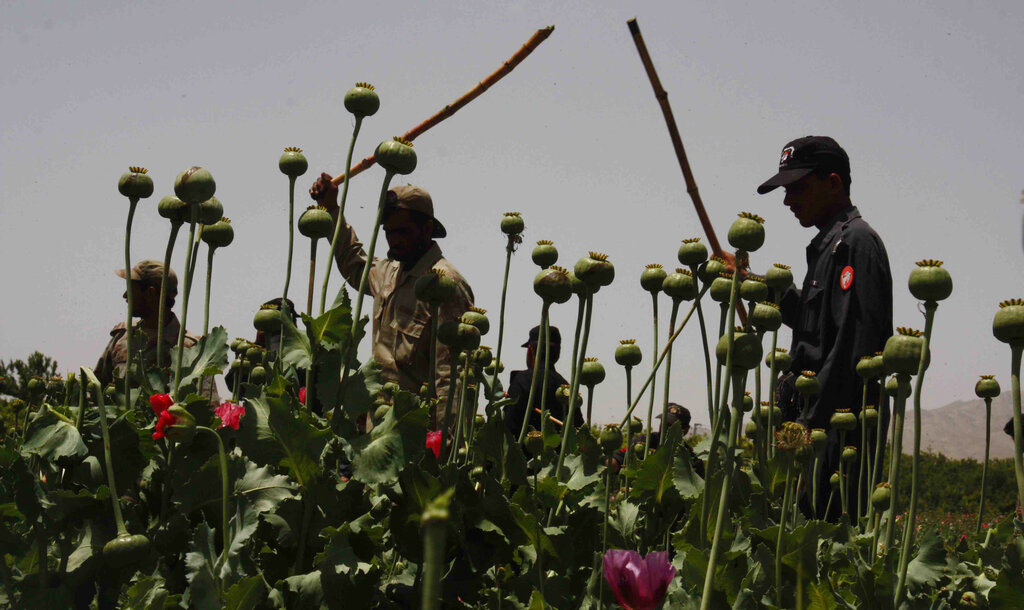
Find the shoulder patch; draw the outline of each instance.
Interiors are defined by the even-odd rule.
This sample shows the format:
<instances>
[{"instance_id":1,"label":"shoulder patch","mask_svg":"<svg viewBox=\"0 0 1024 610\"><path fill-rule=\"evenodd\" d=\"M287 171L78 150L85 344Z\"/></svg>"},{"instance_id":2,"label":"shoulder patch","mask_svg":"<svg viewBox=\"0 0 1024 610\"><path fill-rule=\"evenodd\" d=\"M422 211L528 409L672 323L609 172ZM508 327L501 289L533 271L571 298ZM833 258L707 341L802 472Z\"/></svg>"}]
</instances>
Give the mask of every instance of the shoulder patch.
<instances>
[{"instance_id":1,"label":"shoulder patch","mask_svg":"<svg viewBox=\"0 0 1024 610\"><path fill-rule=\"evenodd\" d=\"M849 290L852 286L854 278L854 270L852 266L845 266L840 273L840 287L845 291Z\"/></svg>"}]
</instances>

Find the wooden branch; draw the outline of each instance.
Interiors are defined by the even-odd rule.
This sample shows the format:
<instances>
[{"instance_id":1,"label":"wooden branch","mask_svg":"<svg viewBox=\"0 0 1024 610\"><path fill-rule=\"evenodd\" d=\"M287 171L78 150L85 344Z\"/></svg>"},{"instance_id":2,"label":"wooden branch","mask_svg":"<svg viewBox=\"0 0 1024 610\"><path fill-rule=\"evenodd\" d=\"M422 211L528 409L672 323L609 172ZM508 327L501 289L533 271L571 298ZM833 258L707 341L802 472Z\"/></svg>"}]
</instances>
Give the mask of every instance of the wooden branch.
<instances>
[{"instance_id":1,"label":"wooden branch","mask_svg":"<svg viewBox=\"0 0 1024 610\"><path fill-rule=\"evenodd\" d=\"M559 426L564 426L563 422L557 419L550 415L548 415L548 419L552 422ZM535 413L543 415L541 408L534 407L534 411Z\"/></svg>"},{"instance_id":2,"label":"wooden branch","mask_svg":"<svg viewBox=\"0 0 1024 610\"><path fill-rule=\"evenodd\" d=\"M682 171L688 192L696 209L700 222L714 254L722 256L723 252L698 191L668 99L668 95L662 86L646 47L635 18L627 21L628 26L633 38L642 62L664 116L672 143Z\"/></svg>"},{"instance_id":3,"label":"wooden branch","mask_svg":"<svg viewBox=\"0 0 1024 610\"><path fill-rule=\"evenodd\" d=\"M520 63L554 31L554 25L537 30L527 42L498 69L463 95L426 120L404 134L402 138L410 142L426 131L454 114L509 73ZM352 177L365 170L375 164L375 157L370 155L348 170L348 176ZM345 180L346 174L342 173L332 179L333 184L339 185Z\"/></svg>"}]
</instances>

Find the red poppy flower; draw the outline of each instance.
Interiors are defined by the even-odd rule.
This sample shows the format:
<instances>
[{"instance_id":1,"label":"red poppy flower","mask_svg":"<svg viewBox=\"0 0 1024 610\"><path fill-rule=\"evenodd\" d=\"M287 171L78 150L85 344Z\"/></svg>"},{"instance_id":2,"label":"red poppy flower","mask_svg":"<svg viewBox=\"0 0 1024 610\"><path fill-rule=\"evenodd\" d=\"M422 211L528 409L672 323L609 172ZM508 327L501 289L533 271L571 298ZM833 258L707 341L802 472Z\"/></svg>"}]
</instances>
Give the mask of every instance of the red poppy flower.
<instances>
[{"instance_id":1,"label":"red poppy flower","mask_svg":"<svg viewBox=\"0 0 1024 610\"><path fill-rule=\"evenodd\" d=\"M436 459L440 459L441 441L441 431L431 431L427 433L425 446L433 451Z\"/></svg>"},{"instance_id":2,"label":"red poppy flower","mask_svg":"<svg viewBox=\"0 0 1024 610\"><path fill-rule=\"evenodd\" d=\"M300 387L298 392L298 396L300 401L304 406L306 402L306 388L304 387Z\"/></svg>"},{"instance_id":3,"label":"red poppy flower","mask_svg":"<svg viewBox=\"0 0 1024 610\"><path fill-rule=\"evenodd\" d=\"M240 421L241 417L245 415L245 408L241 405L232 403L226 400L218 407L215 410L216 415L221 419L221 423L217 429L229 426L235 430L239 429Z\"/></svg>"},{"instance_id":4,"label":"red poppy flower","mask_svg":"<svg viewBox=\"0 0 1024 610\"><path fill-rule=\"evenodd\" d=\"M155 414L159 415L164 412L174 404L174 402L168 394L159 394L155 395L150 395L149 400L152 408Z\"/></svg>"},{"instance_id":5,"label":"red poppy flower","mask_svg":"<svg viewBox=\"0 0 1024 610\"><path fill-rule=\"evenodd\" d=\"M676 574L676 570L668 561L666 552L651 552L643 559L637 551L612 549L605 552L603 569L604 575L619 604L627 610L652 610L660 605L666 593L668 586Z\"/></svg>"},{"instance_id":6,"label":"red poppy flower","mask_svg":"<svg viewBox=\"0 0 1024 610\"><path fill-rule=\"evenodd\" d=\"M155 440L158 440L165 437L165 428L174 425L179 420L165 409L159 412L154 433L152 435Z\"/></svg>"}]
</instances>

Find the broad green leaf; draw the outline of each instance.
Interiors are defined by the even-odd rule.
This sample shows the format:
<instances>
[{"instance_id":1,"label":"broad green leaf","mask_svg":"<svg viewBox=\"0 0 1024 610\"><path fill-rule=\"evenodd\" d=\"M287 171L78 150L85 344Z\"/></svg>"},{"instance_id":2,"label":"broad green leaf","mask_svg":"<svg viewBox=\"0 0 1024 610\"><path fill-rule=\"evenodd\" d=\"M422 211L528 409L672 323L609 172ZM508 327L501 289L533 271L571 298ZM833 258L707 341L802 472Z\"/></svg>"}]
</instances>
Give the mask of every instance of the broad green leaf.
<instances>
[{"instance_id":1,"label":"broad green leaf","mask_svg":"<svg viewBox=\"0 0 1024 610\"><path fill-rule=\"evenodd\" d=\"M666 434L664 441L655 453L644 459L637 469L637 476L632 482L632 497L637 498L653 496L654 501L660 505L667 490L675 489L675 458L682 433L680 425L673 425Z\"/></svg>"},{"instance_id":2,"label":"broad green leaf","mask_svg":"<svg viewBox=\"0 0 1024 610\"><path fill-rule=\"evenodd\" d=\"M944 576L946 567L946 552L941 539L935 530L927 532L921 539L918 551L909 563L907 571L907 586L912 591L919 591L931 588Z\"/></svg>"},{"instance_id":3,"label":"broad green leaf","mask_svg":"<svg viewBox=\"0 0 1024 610\"><path fill-rule=\"evenodd\" d=\"M298 369L308 369L312 361L312 356L309 338L306 334L298 330L287 316L282 316L282 332L280 352L281 361L286 366L292 366Z\"/></svg>"},{"instance_id":4,"label":"broad green leaf","mask_svg":"<svg viewBox=\"0 0 1024 610\"><path fill-rule=\"evenodd\" d=\"M352 459L355 478L366 483L375 484L390 484L397 481L399 474L406 465L417 461L425 449L426 430L428 417L427 409L421 406L417 397L407 392L400 392L394 397L393 406L381 424L373 429L369 435L362 435L352 440L351 445L355 453Z\"/></svg>"},{"instance_id":5,"label":"broad green leaf","mask_svg":"<svg viewBox=\"0 0 1024 610\"><path fill-rule=\"evenodd\" d=\"M286 475L275 475L269 468L257 466L253 461L245 460L246 471L244 476L234 483L234 491L236 495L245 499L258 514L274 510L280 502L294 495L295 486Z\"/></svg>"},{"instance_id":6,"label":"broad green leaf","mask_svg":"<svg viewBox=\"0 0 1024 610\"><path fill-rule=\"evenodd\" d=\"M1024 538L1018 536L1006 545L1001 569L997 578L995 587L989 592L989 603L992 608L1024 608Z\"/></svg>"},{"instance_id":7,"label":"broad green leaf","mask_svg":"<svg viewBox=\"0 0 1024 610\"><path fill-rule=\"evenodd\" d=\"M200 610L215 610L221 608L220 585L215 573L216 567L216 557L213 533L206 523L201 523L195 530L193 542L191 551L187 553L185 560L187 581L189 582L189 593L193 605Z\"/></svg>"},{"instance_id":8,"label":"broad green leaf","mask_svg":"<svg viewBox=\"0 0 1024 610\"><path fill-rule=\"evenodd\" d=\"M277 583L277 589L271 594L271 598L277 601L277 607L293 610L317 610L326 606L325 594L322 585L320 572L317 570L309 573L289 577Z\"/></svg>"},{"instance_id":9,"label":"broad green leaf","mask_svg":"<svg viewBox=\"0 0 1024 610\"><path fill-rule=\"evenodd\" d=\"M316 427L310 415L287 393L276 395L268 393L275 389L271 387L259 397L245 400L246 414L242 421L238 435L238 442L247 456L259 464L279 464L288 468L291 475L303 488L311 485L320 471L320 457L331 435L329 430Z\"/></svg>"},{"instance_id":10,"label":"broad green leaf","mask_svg":"<svg viewBox=\"0 0 1024 610\"><path fill-rule=\"evenodd\" d=\"M27 456L35 456L63 468L69 468L81 461L88 454L88 450L77 429L70 423L44 405L43 409L30 424L26 440L21 447L21 454Z\"/></svg>"},{"instance_id":11,"label":"broad green leaf","mask_svg":"<svg viewBox=\"0 0 1024 610\"><path fill-rule=\"evenodd\" d=\"M253 576L240 581L229 588L224 597L224 608L227 610L251 610L257 607L260 602L266 597L266 589L260 576Z\"/></svg>"},{"instance_id":12,"label":"broad green leaf","mask_svg":"<svg viewBox=\"0 0 1024 610\"><path fill-rule=\"evenodd\" d=\"M188 386L198 382L202 377L221 374L224 370L228 363L227 356L228 349L227 334L223 327L217 326L207 335L201 338L194 346L184 348L183 359L181 386ZM175 357L176 347L171 350L173 363Z\"/></svg>"},{"instance_id":13,"label":"broad green leaf","mask_svg":"<svg viewBox=\"0 0 1024 610\"><path fill-rule=\"evenodd\" d=\"M128 607L135 609L150 610L163 610L178 607L179 595L171 595L165 587L165 583L162 578L150 577L142 577L127 589Z\"/></svg>"},{"instance_id":14,"label":"broad green leaf","mask_svg":"<svg viewBox=\"0 0 1024 610\"><path fill-rule=\"evenodd\" d=\"M704 488L704 480L694 471L687 448L682 447L673 463L673 483L676 490L682 499L687 501L694 500L699 497L701 492Z\"/></svg>"}]
</instances>

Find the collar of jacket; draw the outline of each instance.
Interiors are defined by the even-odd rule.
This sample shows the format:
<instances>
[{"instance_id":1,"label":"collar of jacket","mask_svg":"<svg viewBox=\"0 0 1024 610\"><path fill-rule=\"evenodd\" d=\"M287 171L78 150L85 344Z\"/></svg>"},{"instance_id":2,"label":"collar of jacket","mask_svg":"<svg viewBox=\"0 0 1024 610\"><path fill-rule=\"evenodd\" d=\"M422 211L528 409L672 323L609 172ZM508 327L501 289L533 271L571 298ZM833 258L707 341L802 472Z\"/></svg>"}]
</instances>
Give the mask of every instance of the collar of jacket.
<instances>
[{"instance_id":1,"label":"collar of jacket","mask_svg":"<svg viewBox=\"0 0 1024 610\"><path fill-rule=\"evenodd\" d=\"M828 222L827 226L819 231L819 232L806 247L809 254L820 249L826 244L831 244L847 223L854 219L861 217L858 208L852 205L836 213Z\"/></svg>"}]
</instances>

